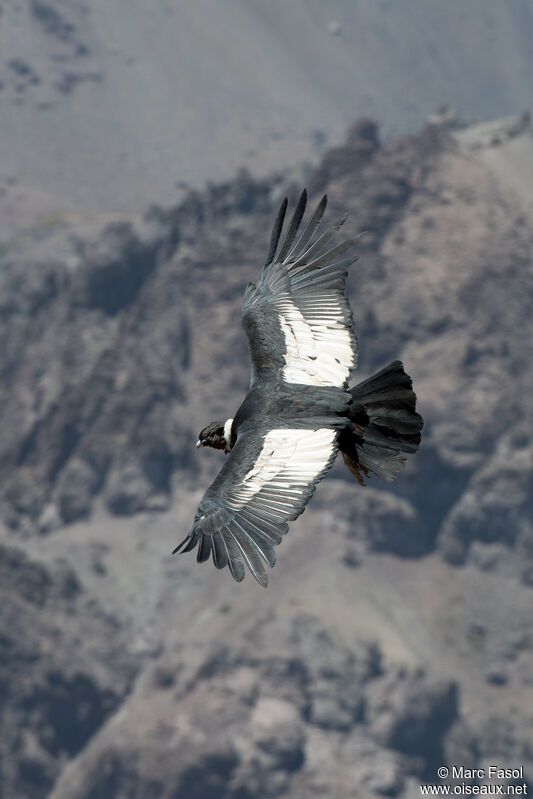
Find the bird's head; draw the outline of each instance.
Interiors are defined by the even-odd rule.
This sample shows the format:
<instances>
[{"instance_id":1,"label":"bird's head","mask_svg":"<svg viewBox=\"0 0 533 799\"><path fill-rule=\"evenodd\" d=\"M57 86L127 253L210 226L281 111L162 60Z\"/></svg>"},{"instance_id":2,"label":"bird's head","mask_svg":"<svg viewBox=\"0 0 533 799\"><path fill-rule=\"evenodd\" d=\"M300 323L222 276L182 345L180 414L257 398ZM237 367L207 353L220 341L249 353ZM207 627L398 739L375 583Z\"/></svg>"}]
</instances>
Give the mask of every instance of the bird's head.
<instances>
[{"instance_id":1,"label":"bird's head","mask_svg":"<svg viewBox=\"0 0 533 799\"><path fill-rule=\"evenodd\" d=\"M207 446L219 449L225 449L224 428L223 423L216 421L211 423L200 431L196 447L198 448Z\"/></svg>"},{"instance_id":2,"label":"bird's head","mask_svg":"<svg viewBox=\"0 0 533 799\"><path fill-rule=\"evenodd\" d=\"M201 430L196 446L198 448L206 446L224 450L225 452L229 452L231 448L231 425L233 420L229 419L225 424L217 421L211 423Z\"/></svg>"}]
</instances>

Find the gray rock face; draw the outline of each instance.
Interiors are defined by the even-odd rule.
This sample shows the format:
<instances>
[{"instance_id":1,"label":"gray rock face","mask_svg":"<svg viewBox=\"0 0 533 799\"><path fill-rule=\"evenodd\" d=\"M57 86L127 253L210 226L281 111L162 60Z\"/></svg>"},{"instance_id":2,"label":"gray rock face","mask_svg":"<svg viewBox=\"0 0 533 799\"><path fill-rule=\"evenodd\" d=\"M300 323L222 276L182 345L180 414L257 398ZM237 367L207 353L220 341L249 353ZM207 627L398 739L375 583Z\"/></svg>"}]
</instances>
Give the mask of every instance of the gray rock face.
<instances>
[{"instance_id":1,"label":"gray rock face","mask_svg":"<svg viewBox=\"0 0 533 799\"><path fill-rule=\"evenodd\" d=\"M80 459L72 458L62 471L57 486L57 498L61 518L66 524L89 515L91 509L92 499L98 481L96 474L89 464Z\"/></svg>"},{"instance_id":2,"label":"gray rock face","mask_svg":"<svg viewBox=\"0 0 533 799\"><path fill-rule=\"evenodd\" d=\"M2 59L0 63L0 174L33 184L28 188L44 196L54 212L89 211L98 213L141 212L148 201L174 202L184 187L229 179L243 163L258 174L292 170L340 138L357 113L382 119L388 137L417 129L442 101L453 104L468 120L489 119L533 106L531 38L533 21L528 0L516 0L512 5L494 0L450 0L443 6L412 0L407 4L337 1L335 6L292 0L290 11L282 0L255 7L232 2L224 11L217 0L186 9L158 0L147 6L137 0L91 1L32 0L25 3L2 2Z\"/></svg>"},{"instance_id":3,"label":"gray rock face","mask_svg":"<svg viewBox=\"0 0 533 799\"><path fill-rule=\"evenodd\" d=\"M114 513L124 515L130 515L146 507L146 503L151 491L151 484L137 463L126 461L115 465L109 474L104 495L104 500L107 508Z\"/></svg>"},{"instance_id":4,"label":"gray rock face","mask_svg":"<svg viewBox=\"0 0 533 799\"><path fill-rule=\"evenodd\" d=\"M399 671L383 660L376 644L360 644L355 653L338 644L318 622L297 613L289 622L278 617L265 620L258 634L249 629L238 650L216 650L197 670L192 683L186 679L187 665L172 683L158 681L155 693L144 688L127 704L125 712L130 722L116 729L112 725L97 738L86 757L80 760L76 769L84 787L79 796L110 795L111 773L122 790L134 782L147 789L156 762L166 762L165 778L154 794L169 799L186 790L186 796L215 797L215 792L228 799L253 796L314 795L328 777L329 764L317 758L317 746L332 745L338 749L336 765L344 785L349 778L353 789L377 795L400 795L406 774L416 762L420 774L434 761L425 759L433 744L441 749L451 723L455 720L457 707L447 702L453 687L433 683L412 670ZM326 724L313 716L313 704L318 696L344 697L347 704L352 691L357 691L366 710L346 721L341 702ZM133 731L134 718L150 725L156 721L161 734L141 746ZM74 771L57 784L53 799L61 799L74 789ZM416 706L412 688L417 682L422 686L422 706ZM167 694L172 690L178 711L177 725L171 722L175 709ZM385 734L379 734L379 720L386 712L388 721ZM293 648L297 640L303 644L300 657ZM310 649L319 656L319 664L309 658ZM413 735L403 734L414 720ZM255 655L260 640L262 657ZM274 654L282 647L286 655Z\"/></svg>"},{"instance_id":5,"label":"gray rock face","mask_svg":"<svg viewBox=\"0 0 533 799\"><path fill-rule=\"evenodd\" d=\"M79 753L124 697L136 666L134 660L125 656L122 637L111 619L88 612L84 604L84 589L72 567L58 562L51 564L30 557L19 549L2 545L0 549L0 597L2 610L0 642L0 699L2 707L2 720L0 724L0 755L2 763L2 787L5 796L45 796L54 783L63 762ZM80 624L85 631L80 636Z\"/></svg>"},{"instance_id":6,"label":"gray rock face","mask_svg":"<svg viewBox=\"0 0 533 799\"><path fill-rule=\"evenodd\" d=\"M421 762L421 772L428 776L433 774L439 763L444 762L442 749L446 734L458 717L458 703L457 686L452 682L437 682L429 683L423 672L409 674L399 671L387 675L371 687L370 691L368 715L371 733L380 744L412 756Z\"/></svg>"},{"instance_id":7,"label":"gray rock face","mask_svg":"<svg viewBox=\"0 0 533 799\"><path fill-rule=\"evenodd\" d=\"M481 567L490 570L507 569L514 552L515 566L524 581L530 585L532 564L531 553L533 502L533 477L531 471L533 460L533 450L529 432L519 425L513 431L502 436L493 453L484 466L476 472L462 496L445 520L439 538L439 544L444 554L451 562L462 563L468 560L480 563Z\"/></svg>"}]
</instances>

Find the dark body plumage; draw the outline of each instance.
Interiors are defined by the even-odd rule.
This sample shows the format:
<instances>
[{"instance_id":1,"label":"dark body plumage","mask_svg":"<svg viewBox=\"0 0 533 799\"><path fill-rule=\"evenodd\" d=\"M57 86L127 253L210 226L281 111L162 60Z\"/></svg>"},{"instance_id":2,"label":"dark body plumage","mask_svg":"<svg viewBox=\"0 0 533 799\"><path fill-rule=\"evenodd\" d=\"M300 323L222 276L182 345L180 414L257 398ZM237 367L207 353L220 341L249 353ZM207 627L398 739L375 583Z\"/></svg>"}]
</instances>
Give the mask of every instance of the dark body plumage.
<instances>
[{"instance_id":1,"label":"dark body plumage","mask_svg":"<svg viewBox=\"0 0 533 799\"><path fill-rule=\"evenodd\" d=\"M300 234L307 197L303 191L281 247L277 252L288 200L283 202L274 225L267 260L257 283L248 285L244 298L241 320L249 341L252 364L250 389L232 421L212 423L201 432L197 446L213 446L231 453L199 505L192 530L175 551L189 551L198 546L197 558L200 563L212 556L216 568L228 566L235 580L243 580L246 564L260 584L267 586L266 564L273 566L276 560L274 547L288 530L287 522L299 517L319 481L333 463L340 448L347 466L361 484L370 471L385 480L393 480L404 465L406 455L418 449L423 421L415 409L416 396L400 361L395 361L367 380L349 390L348 381L357 361L357 347L351 311L344 291L348 268L357 258L346 253L353 248L358 238L351 238L326 251L326 246L345 221L345 216L320 235L315 234L328 201L325 196Z\"/></svg>"}]
</instances>

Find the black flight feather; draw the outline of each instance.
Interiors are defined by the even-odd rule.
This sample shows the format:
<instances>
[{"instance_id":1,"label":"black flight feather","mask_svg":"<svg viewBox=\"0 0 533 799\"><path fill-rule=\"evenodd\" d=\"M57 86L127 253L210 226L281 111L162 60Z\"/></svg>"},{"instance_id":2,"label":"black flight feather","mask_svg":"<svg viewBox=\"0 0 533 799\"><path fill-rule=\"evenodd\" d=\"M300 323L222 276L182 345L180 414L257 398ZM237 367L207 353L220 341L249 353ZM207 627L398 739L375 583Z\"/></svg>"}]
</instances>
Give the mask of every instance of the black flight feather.
<instances>
[{"instance_id":1,"label":"black flight feather","mask_svg":"<svg viewBox=\"0 0 533 799\"><path fill-rule=\"evenodd\" d=\"M244 578L245 574L245 569L241 552L230 528L229 525L221 531L228 554L228 563L232 576L237 582L241 582Z\"/></svg>"},{"instance_id":2,"label":"black flight feather","mask_svg":"<svg viewBox=\"0 0 533 799\"><path fill-rule=\"evenodd\" d=\"M325 232L320 235L318 239L303 252L294 263L294 266L299 266L310 260L316 255L321 252L329 240L338 232L345 222L347 218L347 214L344 214L331 225Z\"/></svg>"},{"instance_id":3,"label":"black flight feather","mask_svg":"<svg viewBox=\"0 0 533 799\"><path fill-rule=\"evenodd\" d=\"M228 555L224 540L220 534L213 535L212 546L212 555L214 564L217 569L221 569L228 565Z\"/></svg>"},{"instance_id":4,"label":"black flight feather","mask_svg":"<svg viewBox=\"0 0 533 799\"><path fill-rule=\"evenodd\" d=\"M317 207L313 215L309 221L303 232L288 254L286 260L288 261L298 257L309 242L320 223L324 214L327 203L327 195L324 195Z\"/></svg>"},{"instance_id":5,"label":"black flight feather","mask_svg":"<svg viewBox=\"0 0 533 799\"><path fill-rule=\"evenodd\" d=\"M249 538L235 521L231 523L231 527L235 541L240 549L247 564L255 579L265 588L268 583L268 579L261 559L255 547Z\"/></svg>"},{"instance_id":6,"label":"black flight feather","mask_svg":"<svg viewBox=\"0 0 533 799\"><path fill-rule=\"evenodd\" d=\"M269 266L273 261L275 256L281 233L285 217L288 201L286 197L282 203L278 212L273 228L271 236L267 258L264 266Z\"/></svg>"},{"instance_id":7,"label":"black flight feather","mask_svg":"<svg viewBox=\"0 0 533 799\"><path fill-rule=\"evenodd\" d=\"M334 247L319 257L299 267L295 267L291 268L291 276L297 274L305 269L312 270L325 265L332 265L339 256L356 245L358 241L359 236L350 238Z\"/></svg>"},{"instance_id":8,"label":"black flight feather","mask_svg":"<svg viewBox=\"0 0 533 799\"><path fill-rule=\"evenodd\" d=\"M198 548L197 557L197 562L200 563L204 562L209 559L211 552L211 545L212 537L207 535L202 535L200 538L200 543Z\"/></svg>"},{"instance_id":9,"label":"black flight feather","mask_svg":"<svg viewBox=\"0 0 533 799\"><path fill-rule=\"evenodd\" d=\"M200 536L196 533L186 535L186 538L173 550L172 554L180 552L184 553L192 550L196 545Z\"/></svg>"},{"instance_id":10,"label":"black flight feather","mask_svg":"<svg viewBox=\"0 0 533 799\"><path fill-rule=\"evenodd\" d=\"M286 237L281 249L277 257L277 262L283 262L287 254L293 243L303 217L306 208L307 200L307 193L304 188L301 195L298 203L293 215Z\"/></svg>"}]
</instances>

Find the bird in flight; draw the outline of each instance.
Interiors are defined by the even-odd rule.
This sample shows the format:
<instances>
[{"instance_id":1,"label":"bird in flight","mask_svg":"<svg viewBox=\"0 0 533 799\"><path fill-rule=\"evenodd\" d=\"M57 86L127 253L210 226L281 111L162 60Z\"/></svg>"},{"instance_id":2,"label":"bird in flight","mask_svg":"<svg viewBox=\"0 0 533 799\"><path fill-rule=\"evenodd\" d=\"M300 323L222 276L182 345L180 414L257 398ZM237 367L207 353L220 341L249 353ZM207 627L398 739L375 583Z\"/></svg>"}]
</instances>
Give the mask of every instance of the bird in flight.
<instances>
[{"instance_id":1,"label":"bird in flight","mask_svg":"<svg viewBox=\"0 0 533 799\"><path fill-rule=\"evenodd\" d=\"M288 523L302 514L317 484L333 464L339 449L347 466L361 485L371 473L385 480L394 480L402 469L407 455L418 450L424 420L416 411L416 395L400 361L394 361L368 379L350 388L349 378L357 363L357 341L353 327L353 317L345 291L348 268L358 259L352 253L359 237L349 238L328 249L327 245L344 225L345 215L322 233L317 232L328 201L325 195L301 231L308 196L304 189L280 247L288 199L284 199L274 223L267 259L256 284L249 283L243 296L242 323L249 342L252 363L250 389L235 416L224 423L214 421L200 432L197 447L210 446L228 452L227 460L199 504L192 529L173 552L188 552L197 547L197 562L212 559L218 570L228 566L234 580L243 581L246 566L263 587L268 583L265 565L273 567L276 561L275 549L288 529Z\"/></svg>"}]
</instances>

